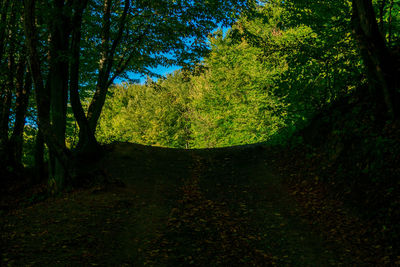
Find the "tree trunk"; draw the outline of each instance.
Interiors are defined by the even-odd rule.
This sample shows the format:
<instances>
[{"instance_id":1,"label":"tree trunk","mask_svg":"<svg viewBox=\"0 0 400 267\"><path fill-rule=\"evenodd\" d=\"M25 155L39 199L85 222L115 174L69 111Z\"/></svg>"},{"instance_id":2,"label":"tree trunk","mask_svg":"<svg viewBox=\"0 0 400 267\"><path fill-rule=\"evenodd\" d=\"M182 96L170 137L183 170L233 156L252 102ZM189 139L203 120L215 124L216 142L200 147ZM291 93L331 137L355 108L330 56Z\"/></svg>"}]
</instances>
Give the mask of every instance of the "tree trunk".
<instances>
[{"instance_id":1,"label":"tree trunk","mask_svg":"<svg viewBox=\"0 0 400 267\"><path fill-rule=\"evenodd\" d=\"M51 99L50 102L50 119L53 133L59 144L65 149L66 114L68 95L68 74L69 68L68 51L70 27L68 18L64 12L64 0L57 0L54 4L54 8L52 9L54 18L51 23L51 33L49 57L50 59L49 74L47 82L49 87ZM50 147L50 164L51 168L49 169L51 178L54 178L58 188L63 188L65 183L66 173L62 165L62 164L56 156L56 152Z\"/></svg>"},{"instance_id":2,"label":"tree trunk","mask_svg":"<svg viewBox=\"0 0 400 267\"><path fill-rule=\"evenodd\" d=\"M5 45L7 40L6 35L7 23L8 7L9 9L10 0L4 0L0 3L3 4L0 6L1 10L0 17L0 59L3 60ZM4 63L2 62L0 62L0 63Z\"/></svg>"},{"instance_id":3,"label":"tree trunk","mask_svg":"<svg viewBox=\"0 0 400 267\"><path fill-rule=\"evenodd\" d=\"M1 157L0 164L0 177L1 175L1 170L8 170L10 166L10 157L8 149L9 145L8 133L9 131L9 116L11 105L11 92L8 87L9 86L5 86L5 92L2 99L0 99L1 103L2 101L1 107L2 109L0 113L1 113L0 122L0 159Z\"/></svg>"},{"instance_id":4,"label":"tree trunk","mask_svg":"<svg viewBox=\"0 0 400 267\"><path fill-rule=\"evenodd\" d=\"M6 72L7 61L7 57L5 53L5 49L7 40L8 40L7 35L7 20L9 9L10 0L2 0L0 8L0 71ZM3 81L0 87L0 156L3 158L2 154L5 149L6 143L4 139L4 131L3 126L4 128L3 117L4 117L3 113L7 108L3 106L6 101L7 89L7 84Z\"/></svg>"},{"instance_id":5,"label":"tree trunk","mask_svg":"<svg viewBox=\"0 0 400 267\"><path fill-rule=\"evenodd\" d=\"M15 58L15 36L16 20L15 16L10 16L9 24L6 31L7 35L6 40L9 42L7 52L2 55L6 55L7 59L7 73L6 78L5 87L3 87L4 92L1 92L0 105L1 109L0 114L0 155L2 160L0 168L12 168L10 169L13 173L15 171L15 167L12 161L12 158L9 153L9 127L11 111L12 97L12 92L15 86L14 81L16 69ZM13 2L11 5L11 13L15 13L16 9L16 3Z\"/></svg>"},{"instance_id":6,"label":"tree trunk","mask_svg":"<svg viewBox=\"0 0 400 267\"><path fill-rule=\"evenodd\" d=\"M353 0L352 4L353 10L352 19L355 36L358 42L362 57L366 68L371 97L376 100L378 111L382 112L384 110L390 119L400 118L399 79L399 75L397 67L399 60L391 51L388 47L382 34L379 30L371 0Z\"/></svg>"},{"instance_id":7,"label":"tree trunk","mask_svg":"<svg viewBox=\"0 0 400 267\"><path fill-rule=\"evenodd\" d=\"M44 139L40 129L40 127L37 133L35 138L34 157L34 167L35 171L34 176L34 183L40 183L44 181L49 177L46 177L46 175L44 157Z\"/></svg>"},{"instance_id":8,"label":"tree trunk","mask_svg":"<svg viewBox=\"0 0 400 267\"><path fill-rule=\"evenodd\" d=\"M1 101L1 107L2 109L0 113L1 113L0 122L0 154L2 158L2 162L3 164L7 162L8 162L8 154L7 150L8 146L9 120L11 105L11 101L12 95L10 86L12 86L9 81L8 81L5 86Z\"/></svg>"},{"instance_id":9,"label":"tree trunk","mask_svg":"<svg viewBox=\"0 0 400 267\"><path fill-rule=\"evenodd\" d=\"M63 179L64 174L69 175L71 159L70 153L65 146L65 142L62 138L62 132L66 125L58 124L57 131L53 131L50 118L50 103L51 105L49 86L44 86L42 73L41 70L40 57L37 50L37 34L35 24L35 0L24 0L24 25L30 70L35 88L37 108L38 110L38 120L39 128L49 149L57 160L60 173ZM51 116L55 119L58 115L63 120L62 113L64 108L63 104L64 104L63 100L60 100L66 93L62 92L58 95L61 95L58 103L60 106L54 107L56 112L61 112L58 114L54 114ZM56 191L62 189L63 184L59 185L56 182L53 189ZM58 89L63 90L64 83L62 83ZM63 65L59 66L60 70L63 69ZM54 86L56 85L56 81L54 81ZM62 74L60 77L63 78Z\"/></svg>"},{"instance_id":10,"label":"tree trunk","mask_svg":"<svg viewBox=\"0 0 400 267\"><path fill-rule=\"evenodd\" d=\"M70 67L70 99L73 112L79 126L79 141L77 147L78 153L97 153L99 149L99 145L95 139L94 132L90 126L81 103L79 95L79 76L80 54L80 46L81 34L82 20L83 12L87 5L87 0L75 2L75 12L72 21L72 38L71 43L72 59Z\"/></svg>"},{"instance_id":11,"label":"tree trunk","mask_svg":"<svg viewBox=\"0 0 400 267\"><path fill-rule=\"evenodd\" d=\"M93 133L94 133L104 105L109 85L109 80L112 67L114 63L114 56L116 48L120 44L125 26L126 19L130 6L130 0L125 0L123 13L121 15L118 25L118 32L110 47L110 28L111 24L110 20L111 16L111 0L104 0L103 13L103 26L101 36L102 40L101 53L101 57L99 67L99 72L96 87L96 91L89 106L88 113L88 117L89 125Z\"/></svg>"},{"instance_id":12,"label":"tree trunk","mask_svg":"<svg viewBox=\"0 0 400 267\"><path fill-rule=\"evenodd\" d=\"M107 69L109 57L109 51L110 47L109 42L110 42L111 12L111 0L104 0L103 11L103 25L101 35L102 40L101 45L101 57L99 63L99 71L95 93L91 102L88 109L88 119L89 125L92 131L95 132L97 123L101 113L102 107L105 101L107 90L105 86L108 78L107 73Z\"/></svg>"},{"instance_id":13,"label":"tree trunk","mask_svg":"<svg viewBox=\"0 0 400 267\"><path fill-rule=\"evenodd\" d=\"M12 157L12 160L17 167L22 167L22 158L23 136L23 132L25 124L25 120L29 101L29 96L31 91L32 83L30 73L26 71L26 61L24 56L18 64L16 75L16 89L15 118L14 127L12 135L10 139L10 153Z\"/></svg>"}]
</instances>

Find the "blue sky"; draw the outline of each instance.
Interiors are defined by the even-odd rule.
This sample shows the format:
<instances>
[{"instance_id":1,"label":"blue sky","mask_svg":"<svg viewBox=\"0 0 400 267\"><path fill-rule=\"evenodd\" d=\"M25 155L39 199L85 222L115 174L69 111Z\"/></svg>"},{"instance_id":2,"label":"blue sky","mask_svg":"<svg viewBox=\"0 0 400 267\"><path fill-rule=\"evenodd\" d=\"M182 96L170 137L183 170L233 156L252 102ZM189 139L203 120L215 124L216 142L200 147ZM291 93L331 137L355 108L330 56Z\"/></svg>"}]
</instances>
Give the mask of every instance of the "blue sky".
<instances>
[{"instance_id":1,"label":"blue sky","mask_svg":"<svg viewBox=\"0 0 400 267\"><path fill-rule=\"evenodd\" d=\"M182 67L178 66L174 65L176 66L164 67L166 66L160 66L156 68L152 68L151 70L158 74L165 76L181 68ZM141 85L142 84L146 81L146 77L143 77L139 74L132 74L128 76L132 79L136 79L140 80ZM229 28L222 28L223 32L223 35L224 37ZM123 81L124 80L118 79L117 80L116 78L115 83L119 83ZM155 80L156 80L156 78L152 78Z\"/></svg>"},{"instance_id":2,"label":"blue sky","mask_svg":"<svg viewBox=\"0 0 400 267\"><path fill-rule=\"evenodd\" d=\"M160 66L159 67L151 69L153 71L158 74L165 76L168 74L172 73L172 72L181 68L180 66L172 66L168 67ZM145 83L146 77L143 77L139 74L133 74L128 76L130 77L128 78L135 79L139 79L141 84ZM116 83L121 82L121 80L116 80ZM152 79L156 80L155 78Z\"/></svg>"}]
</instances>

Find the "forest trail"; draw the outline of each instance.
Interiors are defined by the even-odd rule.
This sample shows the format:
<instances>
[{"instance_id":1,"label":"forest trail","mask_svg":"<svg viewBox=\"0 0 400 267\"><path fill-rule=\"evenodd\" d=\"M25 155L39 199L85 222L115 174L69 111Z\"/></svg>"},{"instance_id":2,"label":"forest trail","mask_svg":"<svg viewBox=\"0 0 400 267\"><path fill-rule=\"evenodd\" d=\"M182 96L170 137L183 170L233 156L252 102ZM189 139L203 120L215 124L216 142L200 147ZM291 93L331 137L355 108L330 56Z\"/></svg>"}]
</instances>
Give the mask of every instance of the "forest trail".
<instances>
[{"instance_id":1,"label":"forest trail","mask_svg":"<svg viewBox=\"0 0 400 267\"><path fill-rule=\"evenodd\" d=\"M111 146L104 159L97 164L102 166L102 172L111 179L120 179L126 186L107 185L71 193L61 198L46 201L10 212L1 218L3 244L2 263L6 266L73 266L77 265L94 266L184 266L188 265L201 266L327 266L348 265L354 263L348 253L338 246L326 241L301 215L301 211L279 174L274 168L267 150L258 145L217 149L191 150L168 149L121 143Z\"/></svg>"}]
</instances>

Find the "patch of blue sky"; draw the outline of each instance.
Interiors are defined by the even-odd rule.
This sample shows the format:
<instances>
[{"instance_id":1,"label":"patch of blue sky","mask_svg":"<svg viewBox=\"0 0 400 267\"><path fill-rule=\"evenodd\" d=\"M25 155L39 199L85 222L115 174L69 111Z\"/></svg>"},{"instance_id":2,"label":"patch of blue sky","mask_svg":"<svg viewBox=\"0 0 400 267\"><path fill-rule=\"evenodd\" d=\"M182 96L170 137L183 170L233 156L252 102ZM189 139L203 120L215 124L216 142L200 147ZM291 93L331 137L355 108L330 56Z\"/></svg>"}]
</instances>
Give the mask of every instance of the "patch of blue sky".
<instances>
[{"instance_id":1,"label":"patch of blue sky","mask_svg":"<svg viewBox=\"0 0 400 267\"><path fill-rule=\"evenodd\" d=\"M181 66L176 65L168 66L164 66L160 65L154 68L149 68L149 70L160 75L165 77L169 74L171 74L175 71L181 69ZM144 84L147 78L147 76L143 74L137 73L128 73L128 76L130 80L134 80L138 82L140 84ZM119 84L126 81L122 78L118 78L114 80L116 84ZM229 29L228 27L223 27L222 29L224 38ZM157 77L150 77L154 80L157 80Z\"/></svg>"},{"instance_id":2,"label":"patch of blue sky","mask_svg":"<svg viewBox=\"0 0 400 267\"><path fill-rule=\"evenodd\" d=\"M169 74L173 73L175 71L180 69L181 67L176 65L170 66L161 66L161 65L155 68L149 68L149 70L160 75L165 77ZM147 78L147 76L143 74L137 73L128 73L128 76L130 80L132 80L136 81L140 84L144 84ZM126 81L124 80L126 79L117 79L119 78L115 79L115 83L118 84ZM150 77L154 80L157 80L157 77Z\"/></svg>"}]
</instances>

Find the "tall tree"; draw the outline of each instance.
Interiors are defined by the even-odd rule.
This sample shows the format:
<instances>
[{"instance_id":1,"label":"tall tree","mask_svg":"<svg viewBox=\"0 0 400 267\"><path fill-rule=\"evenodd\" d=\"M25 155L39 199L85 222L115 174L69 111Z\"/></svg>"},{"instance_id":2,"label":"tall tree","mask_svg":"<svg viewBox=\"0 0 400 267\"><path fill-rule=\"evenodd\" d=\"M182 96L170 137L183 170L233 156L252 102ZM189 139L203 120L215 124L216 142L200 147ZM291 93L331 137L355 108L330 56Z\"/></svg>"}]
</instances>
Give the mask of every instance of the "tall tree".
<instances>
[{"instance_id":1,"label":"tall tree","mask_svg":"<svg viewBox=\"0 0 400 267\"><path fill-rule=\"evenodd\" d=\"M108 0L74 1L56 0L46 5L34 0L24 0L24 25L28 51L29 64L35 90L40 130L50 151L51 175L58 187L62 187L66 177L73 176L71 172L71 156L65 144L65 135L67 94L69 90L72 109L80 129L78 151L90 151L98 147L94 134L109 88L116 78L127 78L129 72L152 74L151 68L161 65L169 65L174 64L189 65L207 53L206 39L209 32L221 22L226 24L232 21L248 1L176 1L168 0L156 1ZM92 89L93 97L85 114L80 96L87 85ZM47 59L40 54L39 47L45 45L47 50ZM44 19L38 15L37 10L41 10L45 14ZM43 39L43 32L47 38Z\"/></svg>"},{"instance_id":2,"label":"tall tree","mask_svg":"<svg viewBox=\"0 0 400 267\"><path fill-rule=\"evenodd\" d=\"M371 0L352 0L353 13L352 17L355 36L356 36L363 59L366 68L370 91L371 96L376 100L378 108L381 112L386 106L386 111L390 118L400 118L400 55L392 50L388 45L379 27Z\"/></svg>"},{"instance_id":3,"label":"tall tree","mask_svg":"<svg viewBox=\"0 0 400 267\"><path fill-rule=\"evenodd\" d=\"M10 138L8 152L12 159L13 164L17 166L18 168L22 168L22 161L23 139L23 134L26 118L27 111L29 103L29 97L31 92L32 86L32 82L30 73L27 69L26 55L22 54L16 70L15 97L15 110L14 125L12 134Z\"/></svg>"},{"instance_id":4,"label":"tall tree","mask_svg":"<svg viewBox=\"0 0 400 267\"><path fill-rule=\"evenodd\" d=\"M100 29L89 29L85 32L99 32L100 36L92 42L92 46L97 46L101 54L94 56L99 63L96 68L97 78L95 92L89 106L87 114L87 121L90 127L84 126L85 120L82 116L79 122L81 130L79 146L87 147L81 143L88 139L81 131L91 134L95 132L97 124L109 87L117 77L126 77L127 72L133 72L152 75L150 68L159 65L169 65L173 64L184 65L189 65L207 53L206 38L210 31L217 27L219 22L230 23L233 17L238 14L247 1L196 1L198 2L164 0L155 2L143 1L116 1L104 0L102 7L102 23ZM117 21L112 24L111 17L117 17ZM113 14L112 10L119 10L118 15Z\"/></svg>"},{"instance_id":5,"label":"tall tree","mask_svg":"<svg viewBox=\"0 0 400 267\"><path fill-rule=\"evenodd\" d=\"M23 127L24 128L30 90L30 81L29 74L26 67L26 52L23 35L21 15L22 3L19 1L1 1L0 26L0 63L0 128L0 159L1 157L0 168L3 171L9 169L17 173L22 167L21 161L22 157Z\"/></svg>"},{"instance_id":6,"label":"tall tree","mask_svg":"<svg viewBox=\"0 0 400 267\"><path fill-rule=\"evenodd\" d=\"M65 18L61 13L63 8L63 3L60 1L53 3L52 10L61 17L55 17L52 24L53 36L51 36L51 41L49 54L51 63L49 74L54 73L60 80L56 80L49 75L49 79L45 85L43 68L40 56L38 50L38 37L36 21L36 0L24 0L24 25L29 64L35 90L36 101L38 112L38 120L39 128L49 149L52 158L51 162L52 166L52 178L57 186L62 187L71 163L71 159L70 154L65 146L65 140L62 139L64 135L63 133L65 125L64 112L64 107L66 103L65 87L68 80L65 79L65 60L58 57L65 58L65 54L62 54L65 44L60 43L65 40L64 28L58 35L55 31L59 30L63 25ZM60 119L61 121L55 123L54 119ZM52 117L50 113L51 108L53 112ZM56 94L51 96L52 91ZM52 123L55 125L53 129Z\"/></svg>"},{"instance_id":7,"label":"tall tree","mask_svg":"<svg viewBox=\"0 0 400 267\"><path fill-rule=\"evenodd\" d=\"M11 18L10 14L15 10L15 3L13 4L8 1L2 1L2 7L0 21L0 50L1 70L0 107L0 154L3 159L7 159L8 157L6 150L8 141L9 123L11 104L12 92L14 81L15 62L14 57L15 44L13 41L10 46L8 41L15 37L15 32L11 31L15 26L15 18ZM8 162L8 160L1 160L4 162Z\"/></svg>"}]
</instances>

